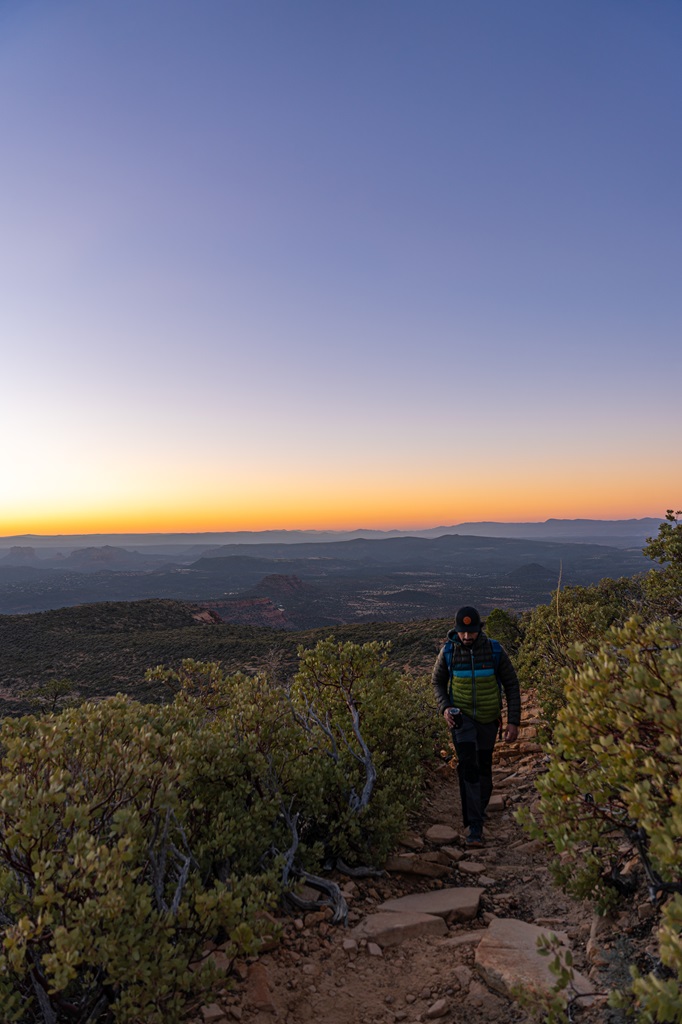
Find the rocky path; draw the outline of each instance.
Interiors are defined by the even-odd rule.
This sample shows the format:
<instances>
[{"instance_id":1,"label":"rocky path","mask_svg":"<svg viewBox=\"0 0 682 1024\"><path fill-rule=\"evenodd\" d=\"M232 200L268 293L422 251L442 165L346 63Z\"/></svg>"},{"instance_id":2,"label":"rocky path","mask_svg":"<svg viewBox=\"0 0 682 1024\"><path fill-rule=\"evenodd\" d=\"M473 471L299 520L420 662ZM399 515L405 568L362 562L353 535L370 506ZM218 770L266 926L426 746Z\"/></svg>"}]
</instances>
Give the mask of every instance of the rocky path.
<instances>
[{"instance_id":1,"label":"rocky path","mask_svg":"<svg viewBox=\"0 0 682 1024\"><path fill-rule=\"evenodd\" d=\"M296 1024L315 1020L329 1024L387 1024L433 1020L466 1024L509 1024L532 1019L512 992L518 982L540 986L548 984L548 958L538 957L535 943L539 931L559 933L573 952L580 991L591 992L626 981L628 964L646 941L642 907L631 905L616 922L595 918L590 906L572 900L552 885L542 844L528 840L512 818L515 808L534 799L533 779L542 766L542 754L534 741L534 722L528 721L517 745L498 749L495 766L495 790L483 850L466 850L461 827L457 778L452 762L445 760L434 772L419 820L388 864L385 879L352 882L337 876L350 908L347 928L331 926L327 907L298 919L284 918L284 942L252 963L238 964L239 985L202 1009L202 1020L219 1024L236 1020L252 1024ZM577 1002L574 1019L592 1024L622 1020L606 1007L603 998L586 997Z\"/></svg>"}]
</instances>

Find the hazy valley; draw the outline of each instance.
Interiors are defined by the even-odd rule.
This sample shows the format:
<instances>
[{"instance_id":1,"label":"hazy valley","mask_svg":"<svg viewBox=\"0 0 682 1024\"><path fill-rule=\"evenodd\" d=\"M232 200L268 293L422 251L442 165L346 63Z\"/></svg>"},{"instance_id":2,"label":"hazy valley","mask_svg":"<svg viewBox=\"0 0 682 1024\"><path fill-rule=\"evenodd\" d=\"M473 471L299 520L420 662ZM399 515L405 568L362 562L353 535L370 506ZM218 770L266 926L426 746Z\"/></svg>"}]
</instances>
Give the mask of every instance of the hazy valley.
<instances>
[{"instance_id":1,"label":"hazy valley","mask_svg":"<svg viewBox=\"0 0 682 1024\"><path fill-rule=\"evenodd\" d=\"M464 524L441 531L469 529L472 533L425 531L425 535L379 535L374 530L341 535L273 532L266 535L151 535L63 538L0 538L0 614L21 614L95 602L164 599L207 603L226 622L294 629L304 629L354 623L446 617L459 604L471 601L488 610L497 606L521 612L546 599L560 579L564 585L587 585L605 577L631 576L651 567L641 550L646 537L656 532L659 519L607 523L592 521L550 521L538 524ZM493 536L504 529L518 536Z\"/></svg>"}]
</instances>

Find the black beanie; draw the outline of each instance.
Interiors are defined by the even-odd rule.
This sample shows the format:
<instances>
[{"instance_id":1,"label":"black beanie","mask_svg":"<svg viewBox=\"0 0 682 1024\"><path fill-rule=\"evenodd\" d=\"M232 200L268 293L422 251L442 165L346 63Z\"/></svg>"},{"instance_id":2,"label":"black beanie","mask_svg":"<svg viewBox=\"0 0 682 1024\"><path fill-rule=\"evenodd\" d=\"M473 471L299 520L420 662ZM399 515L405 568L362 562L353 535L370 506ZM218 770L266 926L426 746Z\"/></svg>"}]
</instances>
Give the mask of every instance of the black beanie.
<instances>
[{"instance_id":1,"label":"black beanie","mask_svg":"<svg viewBox=\"0 0 682 1024\"><path fill-rule=\"evenodd\" d=\"M480 615L477 609L471 606L464 606L457 611L455 623L457 633L463 632L476 633L481 631L481 620Z\"/></svg>"}]
</instances>

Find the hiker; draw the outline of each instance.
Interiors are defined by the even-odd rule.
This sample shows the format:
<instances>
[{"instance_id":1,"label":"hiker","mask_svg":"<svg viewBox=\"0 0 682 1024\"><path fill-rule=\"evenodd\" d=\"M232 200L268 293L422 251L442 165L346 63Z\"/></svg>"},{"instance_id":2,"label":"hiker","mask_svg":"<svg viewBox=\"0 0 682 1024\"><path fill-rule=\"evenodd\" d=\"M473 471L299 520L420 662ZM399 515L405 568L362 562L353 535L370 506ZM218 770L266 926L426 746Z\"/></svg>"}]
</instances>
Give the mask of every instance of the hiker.
<instances>
[{"instance_id":1,"label":"hiker","mask_svg":"<svg viewBox=\"0 0 682 1024\"><path fill-rule=\"evenodd\" d=\"M502 735L502 690L505 695L507 707L507 725L503 736L508 743L517 740L520 717L520 690L517 676L508 654L498 642L488 638L483 630L479 613L474 607L466 606L457 611L454 628L447 633L448 640L438 655L432 674L432 682L439 709L450 729L458 761L458 772L464 825L469 829L466 841L468 847L479 848L483 846L483 826L486 808L492 793L492 756L498 732Z\"/></svg>"}]
</instances>

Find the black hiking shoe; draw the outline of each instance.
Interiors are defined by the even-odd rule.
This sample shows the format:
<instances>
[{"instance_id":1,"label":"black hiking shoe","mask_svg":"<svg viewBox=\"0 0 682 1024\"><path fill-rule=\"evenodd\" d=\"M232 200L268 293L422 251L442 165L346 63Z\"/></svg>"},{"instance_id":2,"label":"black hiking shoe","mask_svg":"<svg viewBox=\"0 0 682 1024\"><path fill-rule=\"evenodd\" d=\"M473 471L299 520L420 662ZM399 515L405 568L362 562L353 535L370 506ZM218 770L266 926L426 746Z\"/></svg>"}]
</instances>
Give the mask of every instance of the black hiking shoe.
<instances>
[{"instance_id":1,"label":"black hiking shoe","mask_svg":"<svg viewBox=\"0 0 682 1024\"><path fill-rule=\"evenodd\" d=\"M484 842L482 830L471 827L465 841L467 847L475 849L478 848L483 848Z\"/></svg>"}]
</instances>

